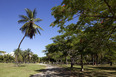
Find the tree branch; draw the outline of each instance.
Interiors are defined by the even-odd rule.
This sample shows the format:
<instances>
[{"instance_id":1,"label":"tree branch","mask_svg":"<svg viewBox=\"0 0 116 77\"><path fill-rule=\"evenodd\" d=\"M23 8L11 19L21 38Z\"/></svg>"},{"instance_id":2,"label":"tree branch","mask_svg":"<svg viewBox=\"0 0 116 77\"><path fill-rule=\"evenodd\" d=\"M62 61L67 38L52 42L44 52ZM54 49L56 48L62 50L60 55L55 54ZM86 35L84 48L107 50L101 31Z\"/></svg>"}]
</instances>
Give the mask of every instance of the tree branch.
<instances>
[{"instance_id":1,"label":"tree branch","mask_svg":"<svg viewBox=\"0 0 116 77\"><path fill-rule=\"evenodd\" d=\"M110 10L113 15L114 17L114 14L111 8L111 7L106 0L104 0L104 1L108 7L109 8L109 12Z\"/></svg>"},{"instance_id":2,"label":"tree branch","mask_svg":"<svg viewBox=\"0 0 116 77\"><path fill-rule=\"evenodd\" d=\"M85 15L85 17L95 17L106 18L114 18L115 20L116 17L112 16L107 16L95 15Z\"/></svg>"}]
</instances>

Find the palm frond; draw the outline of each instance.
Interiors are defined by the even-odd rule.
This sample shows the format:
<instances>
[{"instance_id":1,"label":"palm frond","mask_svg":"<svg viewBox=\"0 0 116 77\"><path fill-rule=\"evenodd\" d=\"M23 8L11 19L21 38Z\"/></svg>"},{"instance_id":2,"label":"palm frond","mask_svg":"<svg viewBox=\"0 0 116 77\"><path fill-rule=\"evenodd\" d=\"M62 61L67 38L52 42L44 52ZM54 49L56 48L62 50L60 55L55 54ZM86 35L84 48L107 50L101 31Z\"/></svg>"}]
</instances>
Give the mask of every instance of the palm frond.
<instances>
[{"instance_id":1,"label":"palm frond","mask_svg":"<svg viewBox=\"0 0 116 77\"><path fill-rule=\"evenodd\" d=\"M36 18L37 13L36 8L33 10L33 18Z\"/></svg>"},{"instance_id":2,"label":"palm frond","mask_svg":"<svg viewBox=\"0 0 116 77\"><path fill-rule=\"evenodd\" d=\"M33 18L33 14L31 10L27 8L25 10L27 14L30 19Z\"/></svg>"},{"instance_id":3,"label":"palm frond","mask_svg":"<svg viewBox=\"0 0 116 77\"><path fill-rule=\"evenodd\" d=\"M29 20L22 19L17 22L19 23L24 23L28 21Z\"/></svg>"},{"instance_id":4,"label":"palm frond","mask_svg":"<svg viewBox=\"0 0 116 77\"><path fill-rule=\"evenodd\" d=\"M33 24L33 27L36 28L43 30L41 27L35 24Z\"/></svg>"},{"instance_id":5,"label":"palm frond","mask_svg":"<svg viewBox=\"0 0 116 77\"><path fill-rule=\"evenodd\" d=\"M29 25L28 21L27 23L26 23L19 29L23 32L27 32L26 31Z\"/></svg>"},{"instance_id":6,"label":"palm frond","mask_svg":"<svg viewBox=\"0 0 116 77\"><path fill-rule=\"evenodd\" d=\"M30 19L26 16L24 15L20 15L18 16L22 19L28 20Z\"/></svg>"},{"instance_id":7,"label":"palm frond","mask_svg":"<svg viewBox=\"0 0 116 77\"><path fill-rule=\"evenodd\" d=\"M37 18L33 20L35 21L33 22L38 22L43 20L39 18Z\"/></svg>"},{"instance_id":8,"label":"palm frond","mask_svg":"<svg viewBox=\"0 0 116 77\"><path fill-rule=\"evenodd\" d=\"M36 29L39 34L41 35L40 31L37 29Z\"/></svg>"}]
</instances>

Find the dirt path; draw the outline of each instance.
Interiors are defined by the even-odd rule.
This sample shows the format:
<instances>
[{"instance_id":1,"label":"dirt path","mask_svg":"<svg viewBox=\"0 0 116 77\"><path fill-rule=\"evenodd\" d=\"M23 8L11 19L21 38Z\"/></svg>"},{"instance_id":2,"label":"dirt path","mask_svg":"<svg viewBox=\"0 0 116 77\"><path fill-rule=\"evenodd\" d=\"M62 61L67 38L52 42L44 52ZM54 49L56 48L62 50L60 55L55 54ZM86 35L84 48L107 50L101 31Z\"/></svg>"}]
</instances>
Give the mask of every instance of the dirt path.
<instances>
[{"instance_id":1,"label":"dirt path","mask_svg":"<svg viewBox=\"0 0 116 77\"><path fill-rule=\"evenodd\" d=\"M31 76L29 77L116 77L116 72L102 72L104 71L100 72L98 71L100 70L93 72L95 71L90 72L92 71L88 70L84 72L80 72L80 68L74 68L78 71L73 71L69 70L72 68L62 68L53 66L46 64L39 64L41 65L45 65L46 67L46 69L39 70L35 70L35 71L40 72L42 72ZM105 69L103 66L102 68L101 66L101 70ZM93 67L95 68L99 68L100 69L99 67ZM107 67L106 67L106 70L108 70ZM114 69L115 71L115 68Z\"/></svg>"},{"instance_id":2,"label":"dirt path","mask_svg":"<svg viewBox=\"0 0 116 77\"><path fill-rule=\"evenodd\" d=\"M45 65L46 67L46 69L39 70L40 73L41 71L41 73L30 76L31 77L72 77L69 75L67 75L62 72L62 68L53 66L46 64L38 64L41 65Z\"/></svg>"}]
</instances>

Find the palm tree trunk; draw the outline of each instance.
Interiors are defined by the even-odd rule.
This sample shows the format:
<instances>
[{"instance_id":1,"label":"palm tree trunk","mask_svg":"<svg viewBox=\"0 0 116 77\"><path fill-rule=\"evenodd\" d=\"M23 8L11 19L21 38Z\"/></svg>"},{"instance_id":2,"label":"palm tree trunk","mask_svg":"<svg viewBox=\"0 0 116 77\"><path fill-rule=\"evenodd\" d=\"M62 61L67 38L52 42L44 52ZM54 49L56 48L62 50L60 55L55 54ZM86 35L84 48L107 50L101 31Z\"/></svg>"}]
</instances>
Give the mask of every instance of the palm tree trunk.
<instances>
[{"instance_id":1,"label":"palm tree trunk","mask_svg":"<svg viewBox=\"0 0 116 77\"><path fill-rule=\"evenodd\" d=\"M20 42L18 48L18 53L19 53L20 46L22 42L26 36L26 33ZM16 56L16 62L18 66L18 54Z\"/></svg>"}]
</instances>

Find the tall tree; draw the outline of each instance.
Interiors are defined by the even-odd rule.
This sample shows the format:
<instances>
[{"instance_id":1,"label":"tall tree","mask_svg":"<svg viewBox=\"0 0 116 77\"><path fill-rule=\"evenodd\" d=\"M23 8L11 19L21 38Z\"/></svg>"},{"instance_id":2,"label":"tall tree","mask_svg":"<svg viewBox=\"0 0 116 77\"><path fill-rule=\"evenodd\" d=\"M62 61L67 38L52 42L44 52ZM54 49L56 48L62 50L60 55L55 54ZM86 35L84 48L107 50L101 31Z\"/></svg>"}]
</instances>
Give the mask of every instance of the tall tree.
<instances>
[{"instance_id":1,"label":"tall tree","mask_svg":"<svg viewBox=\"0 0 116 77\"><path fill-rule=\"evenodd\" d=\"M41 21L41 19L40 18L36 18L37 13L35 8L32 12L30 9L26 8L25 10L27 14L27 16L23 15L19 15L19 17L22 19L17 22L20 23L24 23L24 24L20 29L24 34L24 36L20 42L18 48L18 52L20 47L20 46L22 42L26 36L30 38L31 39L34 37L32 36L36 36L34 35L38 33L41 34L39 30L39 29L43 30L41 27L34 23L37 22ZM18 56L18 55L17 54L17 56Z\"/></svg>"},{"instance_id":2,"label":"tall tree","mask_svg":"<svg viewBox=\"0 0 116 77\"><path fill-rule=\"evenodd\" d=\"M98 57L98 53L102 53L101 51L105 49L103 48L107 48L107 44L109 44L109 41L114 42L116 43L116 16L115 5L116 1L114 0L80 0L63 0L63 3L62 1L61 5L53 7L52 10L52 15L54 16L55 20L52 24L51 22L51 26L56 26L56 25L61 28L60 32L66 31L64 30L68 28L67 27L66 22L73 20L76 18L77 18L77 21L74 22L77 24L73 25L72 24L72 28L69 27L69 32L68 30L67 34L71 32L71 29L78 33L78 31L73 29L75 29L82 30L84 34L85 35L81 37L80 40L81 43L76 43L79 44L79 47L76 48L79 49L80 47L80 52L82 52L90 49L92 54L94 54L94 57ZM116 51L112 51L113 54ZM97 50L96 51L92 51L93 50ZM73 34L75 34L74 31ZM84 55L80 54L82 55L81 57ZM85 51L84 53L86 53ZM109 57L108 55L107 57Z\"/></svg>"}]
</instances>

